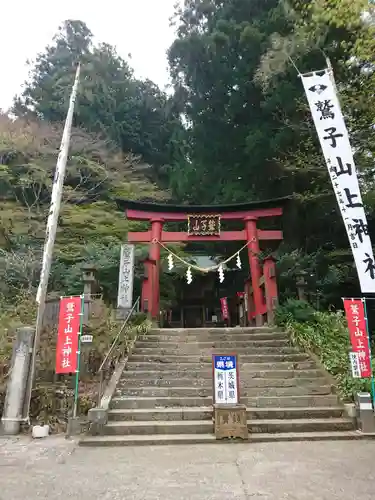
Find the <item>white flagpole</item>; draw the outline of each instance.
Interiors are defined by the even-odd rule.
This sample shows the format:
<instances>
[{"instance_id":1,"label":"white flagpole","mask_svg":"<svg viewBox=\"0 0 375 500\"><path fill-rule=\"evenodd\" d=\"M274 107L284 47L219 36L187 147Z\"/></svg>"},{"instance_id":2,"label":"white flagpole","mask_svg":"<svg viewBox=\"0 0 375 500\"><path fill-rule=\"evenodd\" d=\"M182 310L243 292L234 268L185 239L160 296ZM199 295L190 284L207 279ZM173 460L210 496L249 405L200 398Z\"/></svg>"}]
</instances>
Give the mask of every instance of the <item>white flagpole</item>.
<instances>
[{"instance_id":1,"label":"white flagpole","mask_svg":"<svg viewBox=\"0 0 375 500\"><path fill-rule=\"evenodd\" d=\"M36 357L39 341L43 323L43 317L45 309L45 303L47 292L53 252L55 242L61 203L67 161L69 149L73 116L79 81L80 71L80 64L78 64L72 90L58 157L55 172L52 191L50 208L46 228L46 237L44 247L41 274L36 299L38 306L34 341L30 367L25 397L24 410L25 420L29 420L29 412L33 385L35 373Z\"/></svg>"}]
</instances>

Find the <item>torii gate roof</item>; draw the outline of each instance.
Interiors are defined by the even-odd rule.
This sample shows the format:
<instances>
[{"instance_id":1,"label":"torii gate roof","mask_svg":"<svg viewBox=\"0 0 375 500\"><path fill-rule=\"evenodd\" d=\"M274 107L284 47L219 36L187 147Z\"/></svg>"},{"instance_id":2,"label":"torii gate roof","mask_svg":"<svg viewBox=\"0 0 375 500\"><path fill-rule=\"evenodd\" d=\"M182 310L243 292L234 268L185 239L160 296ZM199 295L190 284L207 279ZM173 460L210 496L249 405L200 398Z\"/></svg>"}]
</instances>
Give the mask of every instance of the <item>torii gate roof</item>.
<instances>
[{"instance_id":1,"label":"torii gate roof","mask_svg":"<svg viewBox=\"0 0 375 500\"><path fill-rule=\"evenodd\" d=\"M266 200L232 204L208 205L180 205L155 202L146 202L117 198L116 202L119 208L124 209L129 209L157 213L155 212L170 213L215 213L238 212L250 211L275 207L285 207L292 198L290 195L285 197L275 198Z\"/></svg>"}]
</instances>

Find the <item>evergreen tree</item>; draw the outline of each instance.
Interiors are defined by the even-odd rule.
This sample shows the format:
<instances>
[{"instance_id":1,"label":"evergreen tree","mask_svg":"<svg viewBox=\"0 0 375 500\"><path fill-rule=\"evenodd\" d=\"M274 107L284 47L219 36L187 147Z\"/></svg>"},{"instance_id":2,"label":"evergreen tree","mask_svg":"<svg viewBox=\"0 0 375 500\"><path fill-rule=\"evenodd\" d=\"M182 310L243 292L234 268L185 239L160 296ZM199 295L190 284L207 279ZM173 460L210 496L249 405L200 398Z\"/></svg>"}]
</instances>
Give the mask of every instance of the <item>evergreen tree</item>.
<instances>
[{"instance_id":1,"label":"evergreen tree","mask_svg":"<svg viewBox=\"0 0 375 500\"><path fill-rule=\"evenodd\" d=\"M115 142L124 152L133 152L155 168L151 173L162 176L164 166L172 162L177 151L176 138L180 129L179 117L170 99L151 80L141 81L135 78L129 64L117 54L113 47L105 43L95 46L92 41L93 34L82 21L67 20L63 23L53 41L43 53L39 54L34 64L30 63L31 69L30 77L21 95L14 100L13 112L20 117L36 116L41 119L51 122L62 122L65 118L68 106L70 93L77 62L81 61L82 73L75 115L75 125L90 132L99 133Z\"/></svg>"},{"instance_id":2,"label":"evergreen tree","mask_svg":"<svg viewBox=\"0 0 375 500\"><path fill-rule=\"evenodd\" d=\"M169 52L171 70L176 90L175 98L187 121L186 141L190 148L185 164L176 164L171 173L172 188L178 195L195 202L233 202L293 195L293 208L285 219L285 250L297 261L295 267L306 267L312 276L312 288L324 286L327 293L331 285L324 278L330 276L333 284L357 284L350 248L312 121L300 79L291 58L301 72L322 69L326 66L326 56L330 57L334 70L347 124L349 129L368 210L370 229L374 224L373 156L374 132L373 121L374 79L372 67L374 37L373 25L363 17L365 1L319 0L286 2L282 0L186 0L176 15L177 37Z\"/></svg>"}]
</instances>

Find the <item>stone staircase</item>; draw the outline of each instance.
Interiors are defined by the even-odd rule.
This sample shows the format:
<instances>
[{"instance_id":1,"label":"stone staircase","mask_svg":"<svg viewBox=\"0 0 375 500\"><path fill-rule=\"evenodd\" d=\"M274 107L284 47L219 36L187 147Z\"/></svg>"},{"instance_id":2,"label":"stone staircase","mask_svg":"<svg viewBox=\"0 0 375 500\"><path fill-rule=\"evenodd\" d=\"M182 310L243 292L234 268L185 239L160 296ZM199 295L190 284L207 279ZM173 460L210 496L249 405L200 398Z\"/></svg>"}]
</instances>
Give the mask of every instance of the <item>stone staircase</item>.
<instances>
[{"instance_id":1,"label":"stone staircase","mask_svg":"<svg viewBox=\"0 0 375 500\"><path fill-rule=\"evenodd\" d=\"M349 439L358 437L351 420L344 415L344 410L325 375L307 355L291 345L286 333L263 327L264 328L166 329L153 330L146 338L137 341L112 400L107 423L102 434L98 436L87 436L81 441L81 445L144 445L182 443L211 443L216 442L213 432L212 411L212 394L213 390L211 358L212 353L224 354L236 352L239 357L241 402L247 406L250 441Z\"/></svg>"}]
</instances>

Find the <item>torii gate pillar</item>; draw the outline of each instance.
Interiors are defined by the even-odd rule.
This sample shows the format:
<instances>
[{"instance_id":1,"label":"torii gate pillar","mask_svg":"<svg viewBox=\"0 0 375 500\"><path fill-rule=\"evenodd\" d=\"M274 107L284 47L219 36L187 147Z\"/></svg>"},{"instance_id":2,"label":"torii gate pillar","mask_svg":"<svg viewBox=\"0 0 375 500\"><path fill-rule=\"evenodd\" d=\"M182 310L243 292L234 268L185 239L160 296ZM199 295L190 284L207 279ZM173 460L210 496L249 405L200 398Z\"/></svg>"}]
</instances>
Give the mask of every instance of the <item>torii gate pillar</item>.
<instances>
[{"instance_id":1,"label":"torii gate pillar","mask_svg":"<svg viewBox=\"0 0 375 500\"><path fill-rule=\"evenodd\" d=\"M149 253L150 260L155 262L154 263L151 268L150 307L150 311L152 319L159 319L160 309L160 287L159 283L160 269L160 246L158 242L162 240L163 219L151 219L151 241Z\"/></svg>"},{"instance_id":2,"label":"torii gate pillar","mask_svg":"<svg viewBox=\"0 0 375 500\"><path fill-rule=\"evenodd\" d=\"M256 326L262 326L263 323L261 314L263 303L263 294L260 285L260 281L262 274L261 263L260 265L259 256L260 251L257 228L257 217L245 217L245 223L248 245L247 246L253 292L255 314L255 320Z\"/></svg>"}]
</instances>

